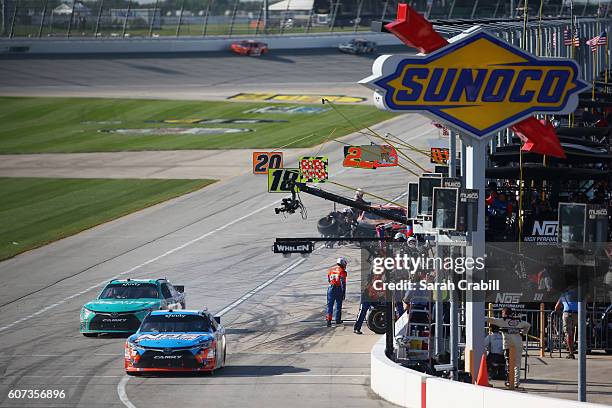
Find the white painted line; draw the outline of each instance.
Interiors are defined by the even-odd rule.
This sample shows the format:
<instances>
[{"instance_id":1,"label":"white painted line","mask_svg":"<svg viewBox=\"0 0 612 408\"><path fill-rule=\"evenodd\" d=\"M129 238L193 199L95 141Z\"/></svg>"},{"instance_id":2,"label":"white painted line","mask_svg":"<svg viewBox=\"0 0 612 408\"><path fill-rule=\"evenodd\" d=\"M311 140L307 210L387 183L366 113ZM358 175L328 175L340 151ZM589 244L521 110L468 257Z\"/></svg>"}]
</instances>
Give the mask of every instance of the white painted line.
<instances>
[{"instance_id":1,"label":"white painted line","mask_svg":"<svg viewBox=\"0 0 612 408\"><path fill-rule=\"evenodd\" d=\"M280 374L282 375L274 376L275 377L370 377L370 375L368 374Z\"/></svg>"},{"instance_id":2,"label":"white painted line","mask_svg":"<svg viewBox=\"0 0 612 408\"><path fill-rule=\"evenodd\" d=\"M285 269L265 282L250 291L243 296L221 310L215 314L218 316L221 316L243 303L254 295L268 286L298 266L305 262L309 258L303 258L298 260L290 265ZM394 198L392 201L395 201L407 195L407 191ZM325 247L325 245L321 245L312 252L315 252Z\"/></svg>"},{"instance_id":3,"label":"white painted line","mask_svg":"<svg viewBox=\"0 0 612 408\"><path fill-rule=\"evenodd\" d=\"M247 218L252 216L274 205L278 204L278 200L225 224L218 228L197 237L161 254L118 274L111 278L91 286L79 292L73 294L55 303L49 305L29 315L23 317L7 325L0 327L0 333L18 324L31 319L59 306L94 289L98 288L108 283L110 279L115 279L148 265L204 239L210 236L242 221Z\"/></svg>"},{"instance_id":4,"label":"white painted line","mask_svg":"<svg viewBox=\"0 0 612 408\"><path fill-rule=\"evenodd\" d=\"M221 316L238 306L253 296L257 293L265 288L307 260L307 258L303 258L296 261L290 265L282 271L265 282L253 289L229 305L224 308L220 311L216 313L217 316ZM316 251L322 248L324 246L321 246L314 251Z\"/></svg>"},{"instance_id":5,"label":"white painted line","mask_svg":"<svg viewBox=\"0 0 612 408\"><path fill-rule=\"evenodd\" d=\"M132 404L127 395L126 390L126 386L130 378L129 376L125 375L120 381L117 386L117 392L121 402L123 403L126 408L135 408L137 407L133 404Z\"/></svg>"}]
</instances>

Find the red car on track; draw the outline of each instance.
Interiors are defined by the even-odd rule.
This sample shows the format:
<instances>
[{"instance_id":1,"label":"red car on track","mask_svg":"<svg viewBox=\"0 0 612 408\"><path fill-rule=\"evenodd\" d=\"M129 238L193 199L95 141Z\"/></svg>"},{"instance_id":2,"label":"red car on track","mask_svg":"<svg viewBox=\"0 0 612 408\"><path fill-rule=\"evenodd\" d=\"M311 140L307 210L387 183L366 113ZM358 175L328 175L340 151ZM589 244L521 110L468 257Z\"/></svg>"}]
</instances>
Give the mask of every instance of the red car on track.
<instances>
[{"instance_id":1,"label":"red car on track","mask_svg":"<svg viewBox=\"0 0 612 408\"><path fill-rule=\"evenodd\" d=\"M243 40L231 43L230 49L234 52L241 55L256 56L264 55L269 51L268 46L266 43L256 41L252 40Z\"/></svg>"}]
</instances>

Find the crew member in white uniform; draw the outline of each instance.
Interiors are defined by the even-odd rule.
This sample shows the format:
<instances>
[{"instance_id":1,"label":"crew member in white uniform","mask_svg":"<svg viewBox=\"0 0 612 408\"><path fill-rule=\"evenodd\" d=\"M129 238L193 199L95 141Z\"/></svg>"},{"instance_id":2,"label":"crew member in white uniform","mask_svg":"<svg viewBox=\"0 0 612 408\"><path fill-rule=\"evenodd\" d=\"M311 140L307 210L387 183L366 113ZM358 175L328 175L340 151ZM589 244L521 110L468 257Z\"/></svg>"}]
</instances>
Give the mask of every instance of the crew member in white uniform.
<instances>
[{"instance_id":1,"label":"crew member in white uniform","mask_svg":"<svg viewBox=\"0 0 612 408\"><path fill-rule=\"evenodd\" d=\"M488 317L487 322L498 327L502 333L504 354L506 358L507 370L508 371L510 364L509 357L510 347L514 347L514 386L518 388L520 380L520 373L522 354L522 333L527 333L531 326L529 323L517 318L513 317L512 308L506 307L502 309L502 318L496 318ZM509 386L510 373L507 372L507 380L506 385Z\"/></svg>"}]
</instances>

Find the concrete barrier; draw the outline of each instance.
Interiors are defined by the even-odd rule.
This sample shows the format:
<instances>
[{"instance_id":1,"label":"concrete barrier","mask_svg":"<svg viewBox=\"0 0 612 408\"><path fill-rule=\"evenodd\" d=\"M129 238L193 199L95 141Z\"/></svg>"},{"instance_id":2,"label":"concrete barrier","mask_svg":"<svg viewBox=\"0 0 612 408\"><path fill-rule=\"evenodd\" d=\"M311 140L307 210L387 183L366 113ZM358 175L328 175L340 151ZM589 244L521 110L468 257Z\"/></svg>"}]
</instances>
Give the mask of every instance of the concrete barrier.
<instances>
[{"instance_id":1,"label":"concrete barrier","mask_svg":"<svg viewBox=\"0 0 612 408\"><path fill-rule=\"evenodd\" d=\"M147 38L24 38L0 39L0 53L23 54L86 54L109 53L160 53L228 51L231 43L238 40L254 38L252 35L242 37L183 37L177 38L169 37ZM310 35L260 36L258 40L268 43L271 52L278 50L326 48L333 48L344 42L356 37L362 37L376 42L380 45L397 45L402 44L394 35L379 33L352 33L348 34L322 35L314 34Z\"/></svg>"},{"instance_id":2,"label":"concrete barrier","mask_svg":"<svg viewBox=\"0 0 612 408\"><path fill-rule=\"evenodd\" d=\"M550 408L604 408L606 405L595 404L547 397L506 390L461 383L439 378L427 378L426 408L433 408L506 408L527 407Z\"/></svg>"},{"instance_id":3,"label":"concrete barrier","mask_svg":"<svg viewBox=\"0 0 612 408\"><path fill-rule=\"evenodd\" d=\"M374 346L371 351L371 389L382 398L403 407L412 408L424 408L426 399L426 380L431 377L425 374L400 366L385 356L385 337L383 336ZM396 322L396 333L400 333L407 322L406 314Z\"/></svg>"},{"instance_id":4,"label":"concrete barrier","mask_svg":"<svg viewBox=\"0 0 612 408\"><path fill-rule=\"evenodd\" d=\"M385 340L384 335L374 346L371 351L371 389L378 395L386 400L402 407L412 408L506 408L527 407L550 408L603 408L608 406L546 397L452 381L427 375L401 366L386 357L385 352ZM401 333L407 322L405 315L396 322L396 333Z\"/></svg>"}]
</instances>

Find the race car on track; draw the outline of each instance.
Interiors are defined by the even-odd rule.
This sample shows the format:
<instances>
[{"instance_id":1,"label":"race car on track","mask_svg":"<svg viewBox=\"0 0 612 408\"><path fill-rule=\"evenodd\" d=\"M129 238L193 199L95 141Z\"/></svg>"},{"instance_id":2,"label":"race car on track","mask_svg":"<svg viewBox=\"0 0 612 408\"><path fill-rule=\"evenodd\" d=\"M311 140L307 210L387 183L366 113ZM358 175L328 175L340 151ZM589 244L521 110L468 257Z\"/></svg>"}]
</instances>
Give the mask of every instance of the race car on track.
<instances>
[{"instance_id":1,"label":"race car on track","mask_svg":"<svg viewBox=\"0 0 612 408\"><path fill-rule=\"evenodd\" d=\"M149 312L160 309L185 309L185 303L184 286L173 286L167 279L146 280L129 279L125 280L112 280L104 288L96 300L86 303L82 308L80 314L80 332L87 337L93 337L100 333L133 333L137 331L142 321Z\"/></svg>"},{"instance_id":2,"label":"race car on track","mask_svg":"<svg viewBox=\"0 0 612 408\"><path fill-rule=\"evenodd\" d=\"M226 356L226 340L225 331L218 317L214 317L206 310L197 311L193 310L166 310L151 312L143 321L138 331L126 340L124 357L126 374L136 375L145 372L180 371L195 371L212 372L225 366Z\"/></svg>"},{"instance_id":3,"label":"race car on track","mask_svg":"<svg viewBox=\"0 0 612 408\"><path fill-rule=\"evenodd\" d=\"M230 49L234 52L241 55L256 56L264 55L269 51L268 44L252 40L243 40L241 41L236 41L231 44Z\"/></svg>"},{"instance_id":4,"label":"race car on track","mask_svg":"<svg viewBox=\"0 0 612 408\"><path fill-rule=\"evenodd\" d=\"M363 39L353 39L345 43L340 44L338 47L339 51L346 53L357 54L366 54L374 52L376 49L376 43L374 42Z\"/></svg>"}]
</instances>

